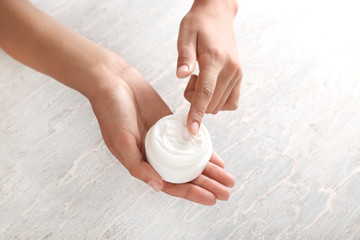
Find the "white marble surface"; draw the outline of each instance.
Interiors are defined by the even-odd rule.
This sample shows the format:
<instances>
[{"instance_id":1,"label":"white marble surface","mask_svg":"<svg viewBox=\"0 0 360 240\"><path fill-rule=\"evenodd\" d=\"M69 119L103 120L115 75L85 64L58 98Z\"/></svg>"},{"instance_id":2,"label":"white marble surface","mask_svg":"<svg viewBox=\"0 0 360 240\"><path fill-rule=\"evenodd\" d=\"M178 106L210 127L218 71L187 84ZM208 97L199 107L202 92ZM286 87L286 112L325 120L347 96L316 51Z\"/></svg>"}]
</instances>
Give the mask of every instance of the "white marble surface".
<instances>
[{"instance_id":1,"label":"white marble surface","mask_svg":"<svg viewBox=\"0 0 360 240\"><path fill-rule=\"evenodd\" d=\"M244 74L239 110L206 117L205 121L212 135L214 147L225 160L227 169L236 176L237 182L229 202L218 202L214 207L207 207L151 191L149 187L130 176L122 166L108 151L102 140L96 120L86 99L76 92L16 62L0 50L0 239L360 239L360 60L357 7L354 1L281 1L254 0L240 2L239 14L236 20L236 30ZM190 6L192 1L109 0L99 1L92 0L66 1L33 0L34 4L63 23L94 41L118 53L139 70L174 110L183 112L188 106L182 95L186 82L175 77L177 35L179 22Z\"/></svg>"}]
</instances>

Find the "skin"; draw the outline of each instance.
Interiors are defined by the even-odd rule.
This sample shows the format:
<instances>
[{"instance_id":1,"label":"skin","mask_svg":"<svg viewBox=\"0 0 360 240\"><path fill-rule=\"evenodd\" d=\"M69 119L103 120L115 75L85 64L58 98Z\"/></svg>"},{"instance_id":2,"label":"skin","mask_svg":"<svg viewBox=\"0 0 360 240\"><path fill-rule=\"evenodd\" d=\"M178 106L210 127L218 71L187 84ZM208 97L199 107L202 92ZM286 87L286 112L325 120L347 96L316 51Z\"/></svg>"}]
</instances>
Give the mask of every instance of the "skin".
<instances>
[{"instance_id":1,"label":"skin","mask_svg":"<svg viewBox=\"0 0 360 240\"><path fill-rule=\"evenodd\" d=\"M152 125L162 117L172 113L161 98L155 91L142 77L137 71L133 69L134 72L129 74L126 79L138 83L130 85L123 83L116 89L109 92L101 98L92 103L93 109L98 119L104 140L110 150L129 171L132 176L141 180L147 183L151 181L155 190L162 191L171 195L184 198L199 203L206 205L214 205L217 199L222 200L228 200L230 196L228 188L233 186L235 181L233 176L223 169L224 163L216 153L213 153L210 161L201 175L193 181L189 183L179 184L173 184L162 180L161 178L146 160L145 154L144 141L147 132Z\"/></svg>"},{"instance_id":2,"label":"skin","mask_svg":"<svg viewBox=\"0 0 360 240\"><path fill-rule=\"evenodd\" d=\"M99 123L103 138L108 148L129 172L132 176L141 180L148 184L157 191L162 191L170 195L187 199L191 201L206 205L213 205L218 200L228 200L230 196L229 187L233 187L235 183L235 178L225 170L223 160L214 152L210 160L202 174L192 182L181 184L174 184L163 181L146 160L144 149L144 139L148 130L157 120L171 113L167 105L136 69L129 65L118 55L92 42L64 26L49 16L36 9L31 3L25 0L0 0L0 47L12 57L34 69L50 76L62 83L78 91L88 98ZM193 84L194 80L190 80L189 85Z\"/></svg>"},{"instance_id":3,"label":"skin","mask_svg":"<svg viewBox=\"0 0 360 240\"><path fill-rule=\"evenodd\" d=\"M193 134L197 133L205 113L217 114L220 110L233 110L237 109L240 95L240 86L242 74L233 26L233 22L238 8L236 1L230 0L199 0L194 2L193 6L183 19L180 25L178 41L178 64L177 77L182 78L188 77L195 70L196 62L199 64L199 75L192 75L185 90L184 95L191 105L187 121L188 130Z\"/></svg>"}]
</instances>

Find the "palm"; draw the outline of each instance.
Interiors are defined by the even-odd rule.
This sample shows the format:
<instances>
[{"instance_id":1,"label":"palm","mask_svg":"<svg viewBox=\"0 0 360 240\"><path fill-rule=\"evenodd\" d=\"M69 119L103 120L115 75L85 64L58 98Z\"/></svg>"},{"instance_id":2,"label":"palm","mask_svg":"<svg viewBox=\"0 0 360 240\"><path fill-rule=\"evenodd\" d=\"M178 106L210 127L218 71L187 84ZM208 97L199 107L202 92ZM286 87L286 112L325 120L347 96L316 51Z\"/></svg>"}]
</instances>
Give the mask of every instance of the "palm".
<instances>
[{"instance_id":1,"label":"palm","mask_svg":"<svg viewBox=\"0 0 360 240\"><path fill-rule=\"evenodd\" d=\"M98 119L105 142L110 150L130 172L133 176L147 182L153 176L160 178L153 168L146 161L144 143L145 136L150 127L155 124L157 120L171 113L170 109L152 87L151 87L139 74L130 87L127 83L123 83L100 101L93 105L94 111ZM174 196L185 198L202 204L209 205L214 204L216 199L227 200L229 196L229 192L227 188L234 184L234 178L223 169L223 162L215 153L201 175L190 183L178 184L169 183L164 181L162 187L162 191Z\"/></svg>"}]
</instances>

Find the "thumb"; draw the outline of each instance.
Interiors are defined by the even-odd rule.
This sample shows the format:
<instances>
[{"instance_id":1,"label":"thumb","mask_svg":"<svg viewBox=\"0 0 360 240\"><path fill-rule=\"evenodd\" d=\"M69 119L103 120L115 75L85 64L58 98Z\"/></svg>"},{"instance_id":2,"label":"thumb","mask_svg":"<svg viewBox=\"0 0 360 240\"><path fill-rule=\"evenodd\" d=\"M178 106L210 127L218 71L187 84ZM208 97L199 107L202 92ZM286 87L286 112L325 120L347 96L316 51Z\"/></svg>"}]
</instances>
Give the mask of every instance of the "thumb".
<instances>
[{"instance_id":1,"label":"thumb","mask_svg":"<svg viewBox=\"0 0 360 240\"><path fill-rule=\"evenodd\" d=\"M178 50L177 73L177 77L179 78L183 78L187 77L195 70L196 62L196 40L197 38L196 33L189 31L185 21L183 21L180 26L180 28L177 45Z\"/></svg>"},{"instance_id":2,"label":"thumb","mask_svg":"<svg viewBox=\"0 0 360 240\"><path fill-rule=\"evenodd\" d=\"M141 180L148 184L151 187L157 192L161 191L163 187L163 181L159 175L150 164L144 161L141 161L134 165L136 166L130 170L129 170L132 176Z\"/></svg>"},{"instance_id":3,"label":"thumb","mask_svg":"<svg viewBox=\"0 0 360 240\"><path fill-rule=\"evenodd\" d=\"M146 183L151 186L154 190L158 192L162 190L163 186L163 181L159 174L155 170L149 163L144 161L142 155L139 150L136 143L135 139L132 139L129 141L122 142L120 151L116 151L117 157L123 165L129 172L132 176Z\"/></svg>"}]
</instances>

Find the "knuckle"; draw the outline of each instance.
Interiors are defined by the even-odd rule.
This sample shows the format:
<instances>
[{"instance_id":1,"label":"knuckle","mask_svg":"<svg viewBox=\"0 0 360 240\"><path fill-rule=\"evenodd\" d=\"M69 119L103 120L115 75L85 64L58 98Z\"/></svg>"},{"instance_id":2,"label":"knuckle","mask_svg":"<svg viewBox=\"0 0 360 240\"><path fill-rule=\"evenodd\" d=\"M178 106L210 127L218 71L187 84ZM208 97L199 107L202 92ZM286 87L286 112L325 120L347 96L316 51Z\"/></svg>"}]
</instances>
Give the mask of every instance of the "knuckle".
<instances>
[{"instance_id":1,"label":"knuckle","mask_svg":"<svg viewBox=\"0 0 360 240\"><path fill-rule=\"evenodd\" d=\"M212 110L208 107L205 112L207 114L211 113Z\"/></svg>"},{"instance_id":2,"label":"knuckle","mask_svg":"<svg viewBox=\"0 0 360 240\"><path fill-rule=\"evenodd\" d=\"M238 101L229 101L228 104L229 104L229 108L232 110L236 110L237 109L239 104Z\"/></svg>"},{"instance_id":3,"label":"knuckle","mask_svg":"<svg viewBox=\"0 0 360 240\"><path fill-rule=\"evenodd\" d=\"M242 71L241 67L239 63L236 59L230 59L227 64L233 72L234 72L236 76L242 76Z\"/></svg>"},{"instance_id":4,"label":"knuckle","mask_svg":"<svg viewBox=\"0 0 360 240\"><path fill-rule=\"evenodd\" d=\"M139 178L139 173L138 169L133 166L132 166L128 168L128 170L131 176L135 178Z\"/></svg>"},{"instance_id":5,"label":"knuckle","mask_svg":"<svg viewBox=\"0 0 360 240\"><path fill-rule=\"evenodd\" d=\"M138 70L133 66L132 65L128 65L124 67L125 72L131 75L138 74Z\"/></svg>"},{"instance_id":6,"label":"knuckle","mask_svg":"<svg viewBox=\"0 0 360 240\"><path fill-rule=\"evenodd\" d=\"M184 96L187 101L190 102L191 102L192 94L191 95L190 91L186 91L185 89L184 94Z\"/></svg>"},{"instance_id":7,"label":"knuckle","mask_svg":"<svg viewBox=\"0 0 360 240\"><path fill-rule=\"evenodd\" d=\"M230 59L228 64L233 71L237 73L240 71L240 66L238 62L236 60L232 59Z\"/></svg>"},{"instance_id":8,"label":"knuckle","mask_svg":"<svg viewBox=\"0 0 360 240\"><path fill-rule=\"evenodd\" d=\"M225 59L226 55L224 51L217 48L212 48L209 50L209 54L213 57L212 58L218 61L223 62Z\"/></svg>"},{"instance_id":9,"label":"knuckle","mask_svg":"<svg viewBox=\"0 0 360 240\"><path fill-rule=\"evenodd\" d=\"M208 49L198 56L200 61L202 58L203 62L204 60L220 62L224 62L226 58L226 53L222 50L218 48L214 47L212 47Z\"/></svg>"},{"instance_id":10,"label":"knuckle","mask_svg":"<svg viewBox=\"0 0 360 240\"><path fill-rule=\"evenodd\" d=\"M200 90L200 94L202 95L205 100L210 101L213 95L213 88L210 84L206 84L206 85L201 86L199 90Z\"/></svg>"},{"instance_id":11,"label":"knuckle","mask_svg":"<svg viewBox=\"0 0 360 240\"><path fill-rule=\"evenodd\" d=\"M236 70L237 75L237 79L240 81L241 81L243 77L243 72L239 64Z\"/></svg>"},{"instance_id":12,"label":"knuckle","mask_svg":"<svg viewBox=\"0 0 360 240\"><path fill-rule=\"evenodd\" d=\"M127 70L133 72L133 71L137 71L135 67L131 65L127 65L126 68Z\"/></svg>"},{"instance_id":13,"label":"knuckle","mask_svg":"<svg viewBox=\"0 0 360 240\"><path fill-rule=\"evenodd\" d=\"M240 82L243 78L243 72L240 68L239 79Z\"/></svg>"},{"instance_id":14,"label":"knuckle","mask_svg":"<svg viewBox=\"0 0 360 240\"><path fill-rule=\"evenodd\" d=\"M134 79L136 77L141 76L141 75L138 70L134 67L130 65L126 65L128 66L122 67L124 68L120 70L123 75L124 79Z\"/></svg>"},{"instance_id":15,"label":"knuckle","mask_svg":"<svg viewBox=\"0 0 360 240\"><path fill-rule=\"evenodd\" d=\"M211 112L211 114L215 115L218 114L219 110L217 107L216 109Z\"/></svg>"},{"instance_id":16,"label":"knuckle","mask_svg":"<svg viewBox=\"0 0 360 240\"><path fill-rule=\"evenodd\" d=\"M180 23L180 27L183 27L189 24L190 19L187 14L186 16L184 16Z\"/></svg>"},{"instance_id":17,"label":"knuckle","mask_svg":"<svg viewBox=\"0 0 360 240\"><path fill-rule=\"evenodd\" d=\"M193 109L193 113L201 117L203 117L204 113L204 110L203 110L198 107L194 106Z\"/></svg>"}]
</instances>

